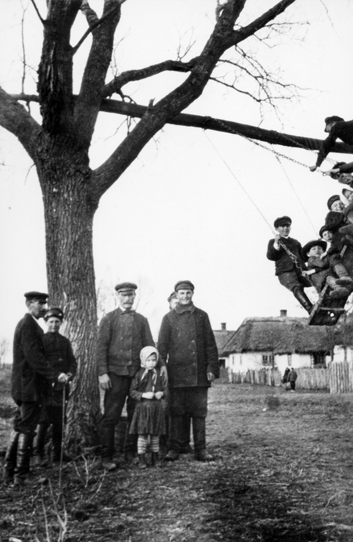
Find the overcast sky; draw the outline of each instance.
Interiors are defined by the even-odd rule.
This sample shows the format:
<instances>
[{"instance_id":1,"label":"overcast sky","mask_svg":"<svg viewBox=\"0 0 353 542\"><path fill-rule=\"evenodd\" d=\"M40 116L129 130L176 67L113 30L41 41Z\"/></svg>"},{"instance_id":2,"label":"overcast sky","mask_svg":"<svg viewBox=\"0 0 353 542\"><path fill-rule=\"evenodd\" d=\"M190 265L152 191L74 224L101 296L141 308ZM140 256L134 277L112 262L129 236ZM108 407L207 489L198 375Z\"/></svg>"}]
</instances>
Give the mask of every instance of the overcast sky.
<instances>
[{"instance_id":1,"label":"overcast sky","mask_svg":"<svg viewBox=\"0 0 353 542\"><path fill-rule=\"evenodd\" d=\"M303 243L316 238L327 214L327 198L343 189L336 182L284 158L279 163L274 153L238 136L167 125L146 147L129 169L103 197L95 217L94 248L97 285L103 281L112 297L107 300L108 307L113 305L113 286L119 279L139 282L141 296L138 309L149 318L156 338L161 319L167 310L167 298L178 279L190 279L195 285L194 303L208 312L214 329L219 329L222 321L235 330L246 316L276 316L282 308L295 317L307 315L291 294L280 285L274 275L274 264L266 259L266 246L273 234L270 227L277 216L288 215L293 219L292 235ZM353 4L347 0L299 0L287 10L286 20L311 23L288 29L276 40L277 46L265 48L259 58L274 70L281 69L282 80L300 87L300 100L278 102L278 115L268 107L261 113L258 104L246 96L211 83L200 98L187 112L235 121L314 138L324 138L324 117L337 114L348 120L353 119L351 54L353 50ZM12 337L14 327L25 311L23 292L33 289L47 290L44 242L44 221L41 195L36 173L29 158L14 137L0 128L1 181L0 185L1 321L0 337ZM127 0L122 9L122 18L117 34L118 47L116 55L119 71L141 67L174 57L179 44L196 43L188 58L199 53L213 27L215 0ZM21 92L21 2L17 0L0 0L2 15L0 23L0 81L6 92ZM91 167L96 168L126 135L126 126L118 129L125 118L101 113L91 151ZM27 10L24 32L28 67L25 92L34 92L42 29L31 3L22 1ZM132 85L124 90L138 103L146 106L152 97L157 101L184 79L186 75L175 74ZM268 0L249 0L239 23L245 24L276 3ZM277 151L309 166L315 163L316 153L276 146ZM80 14L72 42L76 43L85 30L85 20ZM334 159L353 160L352 156L330 154L322 169L329 169ZM76 73L79 77L87 51L85 46L77 57ZM37 4L44 17L46 1L38 0ZM254 51L259 45L254 39L251 44ZM238 84L247 89L245 79ZM90 5L100 6L97 0Z\"/></svg>"}]
</instances>

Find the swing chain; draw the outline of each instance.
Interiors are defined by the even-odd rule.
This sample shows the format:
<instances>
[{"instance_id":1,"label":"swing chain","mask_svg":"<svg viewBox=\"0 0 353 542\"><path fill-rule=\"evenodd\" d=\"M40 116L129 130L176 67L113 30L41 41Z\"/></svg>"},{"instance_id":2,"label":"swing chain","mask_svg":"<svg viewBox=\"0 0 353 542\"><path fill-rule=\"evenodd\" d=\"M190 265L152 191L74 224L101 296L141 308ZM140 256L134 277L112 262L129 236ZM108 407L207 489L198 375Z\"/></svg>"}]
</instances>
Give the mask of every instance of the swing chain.
<instances>
[{"instance_id":1,"label":"swing chain","mask_svg":"<svg viewBox=\"0 0 353 542\"><path fill-rule=\"evenodd\" d=\"M314 287L314 285L311 280L309 276L308 276L303 272L305 271L300 264L299 260L298 259L288 248L284 243L279 240L278 242L279 246L283 248L289 257L294 263L296 267L302 276L306 279L307 279L310 284Z\"/></svg>"}]
</instances>

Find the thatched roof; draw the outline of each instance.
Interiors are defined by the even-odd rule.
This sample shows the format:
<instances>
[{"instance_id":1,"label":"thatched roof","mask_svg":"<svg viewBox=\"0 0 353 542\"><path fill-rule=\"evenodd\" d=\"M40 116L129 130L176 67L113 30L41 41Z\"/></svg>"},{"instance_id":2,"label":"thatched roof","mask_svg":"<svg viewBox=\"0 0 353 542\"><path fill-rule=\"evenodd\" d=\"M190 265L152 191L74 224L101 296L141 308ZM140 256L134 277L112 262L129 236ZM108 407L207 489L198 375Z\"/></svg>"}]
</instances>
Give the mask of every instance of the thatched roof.
<instances>
[{"instance_id":1,"label":"thatched roof","mask_svg":"<svg viewBox=\"0 0 353 542\"><path fill-rule=\"evenodd\" d=\"M274 354L311 353L331 350L336 343L334 336L334 330L327 326L308 326L306 318L284 317L262 317L246 318L238 329L224 346L223 351L224 356L232 353L251 352L271 352Z\"/></svg>"},{"instance_id":2,"label":"thatched roof","mask_svg":"<svg viewBox=\"0 0 353 542\"><path fill-rule=\"evenodd\" d=\"M223 353L224 346L226 345L235 332L234 330L232 331L224 329L220 330L213 330L217 346L218 352L219 357L222 357Z\"/></svg>"}]
</instances>

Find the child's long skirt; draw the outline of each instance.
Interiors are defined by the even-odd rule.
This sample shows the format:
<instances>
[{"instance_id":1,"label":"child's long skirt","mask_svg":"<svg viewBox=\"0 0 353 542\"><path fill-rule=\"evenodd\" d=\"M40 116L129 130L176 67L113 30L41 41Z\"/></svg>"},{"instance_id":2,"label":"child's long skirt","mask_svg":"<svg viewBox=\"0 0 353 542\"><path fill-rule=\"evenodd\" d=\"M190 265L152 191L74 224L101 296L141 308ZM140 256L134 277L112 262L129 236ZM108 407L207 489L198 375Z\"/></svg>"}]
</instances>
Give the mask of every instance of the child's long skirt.
<instances>
[{"instance_id":1,"label":"child's long skirt","mask_svg":"<svg viewBox=\"0 0 353 542\"><path fill-rule=\"evenodd\" d=\"M161 435L165 434L166 429L165 424L165 417L162 400L152 399L153 400L143 399L141 401L137 402L135 408L130 428L130 434L140 434Z\"/></svg>"}]
</instances>

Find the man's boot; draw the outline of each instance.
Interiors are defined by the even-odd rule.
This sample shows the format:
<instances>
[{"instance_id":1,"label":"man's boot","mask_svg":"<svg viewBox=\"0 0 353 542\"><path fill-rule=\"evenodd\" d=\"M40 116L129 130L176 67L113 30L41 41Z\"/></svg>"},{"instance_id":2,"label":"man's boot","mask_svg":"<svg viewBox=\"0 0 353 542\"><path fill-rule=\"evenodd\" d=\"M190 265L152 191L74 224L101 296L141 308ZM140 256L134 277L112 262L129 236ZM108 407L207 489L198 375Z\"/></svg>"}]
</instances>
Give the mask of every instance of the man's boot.
<instances>
[{"instance_id":1,"label":"man's boot","mask_svg":"<svg viewBox=\"0 0 353 542\"><path fill-rule=\"evenodd\" d=\"M331 289L331 292L329 293L329 297L333 299L337 299L342 298L349 296L349 290L345 287L343 287L339 286L339 281L334 278L335 277L329 276L326 280L327 283Z\"/></svg>"},{"instance_id":2,"label":"man's boot","mask_svg":"<svg viewBox=\"0 0 353 542\"><path fill-rule=\"evenodd\" d=\"M19 432L13 430L10 435L10 437L6 452L3 468L3 475L5 484L9 484L13 482L14 477L14 473L16 465L17 451L17 445L19 436Z\"/></svg>"},{"instance_id":3,"label":"man's boot","mask_svg":"<svg viewBox=\"0 0 353 542\"><path fill-rule=\"evenodd\" d=\"M32 453L32 448L34 435L30 434L20 433L18 438L17 447L17 456L16 467L14 473L14 486L25 486L28 482L28 478L30 470L30 460Z\"/></svg>"},{"instance_id":4,"label":"man's boot","mask_svg":"<svg viewBox=\"0 0 353 542\"><path fill-rule=\"evenodd\" d=\"M334 270L338 277L339 277L336 281L336 283L340 286L353 286L353 281L351 277L349 276L345 267L343 264L337 264L334 266Z\"/></svg>"},{"instance_id":5,"label":"man's boot","mask_svg":"<svg viewBox=\"0 0 353 542\"><path fill-rule=\"evenodd\" d=\"M114 447L114 426L107 426L101 427L100 434L101 441L102 447L102 464L104 469L108 471L116 470L117 466L113 461Z\"/></svg>"},{"instance_id":6,"label":"man's boot","mask_svg":"<svg viewBox=\"0 0 353 542\"><path fill-rule=\"evenodd\" d=\"M306 311L310 314L313 306L312 304L304 292L302 288L297 288L293 290L293 294Z\"/></svg>"},{"instance_id":7,"label":"man's boot","mask_svg":"<svg viewBox=\"0 0 353 542\"><path fill-rule=\"evenodd\" d=\"M179 458L180 446L180 440L181 436L183 416L171 416L170 423L169 451L168 452L164 459L167 461L174 461Z\"/></svg>"},{"instance_id":8,"label":"man's boot","mask_svg":"<svg viewBox=\"0 0 353 542\"><path fill-rule=\"evenodd\" d=\"M193 452L192 448L190 444L190 438L191 420L190 416L186 415L185 414L182 418L181 438L180 453L183 454L189 454Z\"/></svg>"},{"instance_id":9,"label":"man's boot","mask_svg":"<svg viewBox=\"0 0 353 542\"><path fill-rule=\"evenodd\" d=\"M37 435L35 440L34 449L34 461L37 466L41 466L43 467L47 465L47 461L45 458L45 444L48 426L48 424L44 423L39 423L37 430Z\"/></svg>"},{"instance_id":10,"label":"man's boot","mask_svg":"<svg viewBox=\"0 0 353 542\"><path fill-rule=\"evenodd\" d=\"M210 461L214 458L206 452L206 419L198 417L196 419L195 417L192 419L193 427L194 446L195 452L195 459L199 461Z\"/></svg>"}]
</instances>

